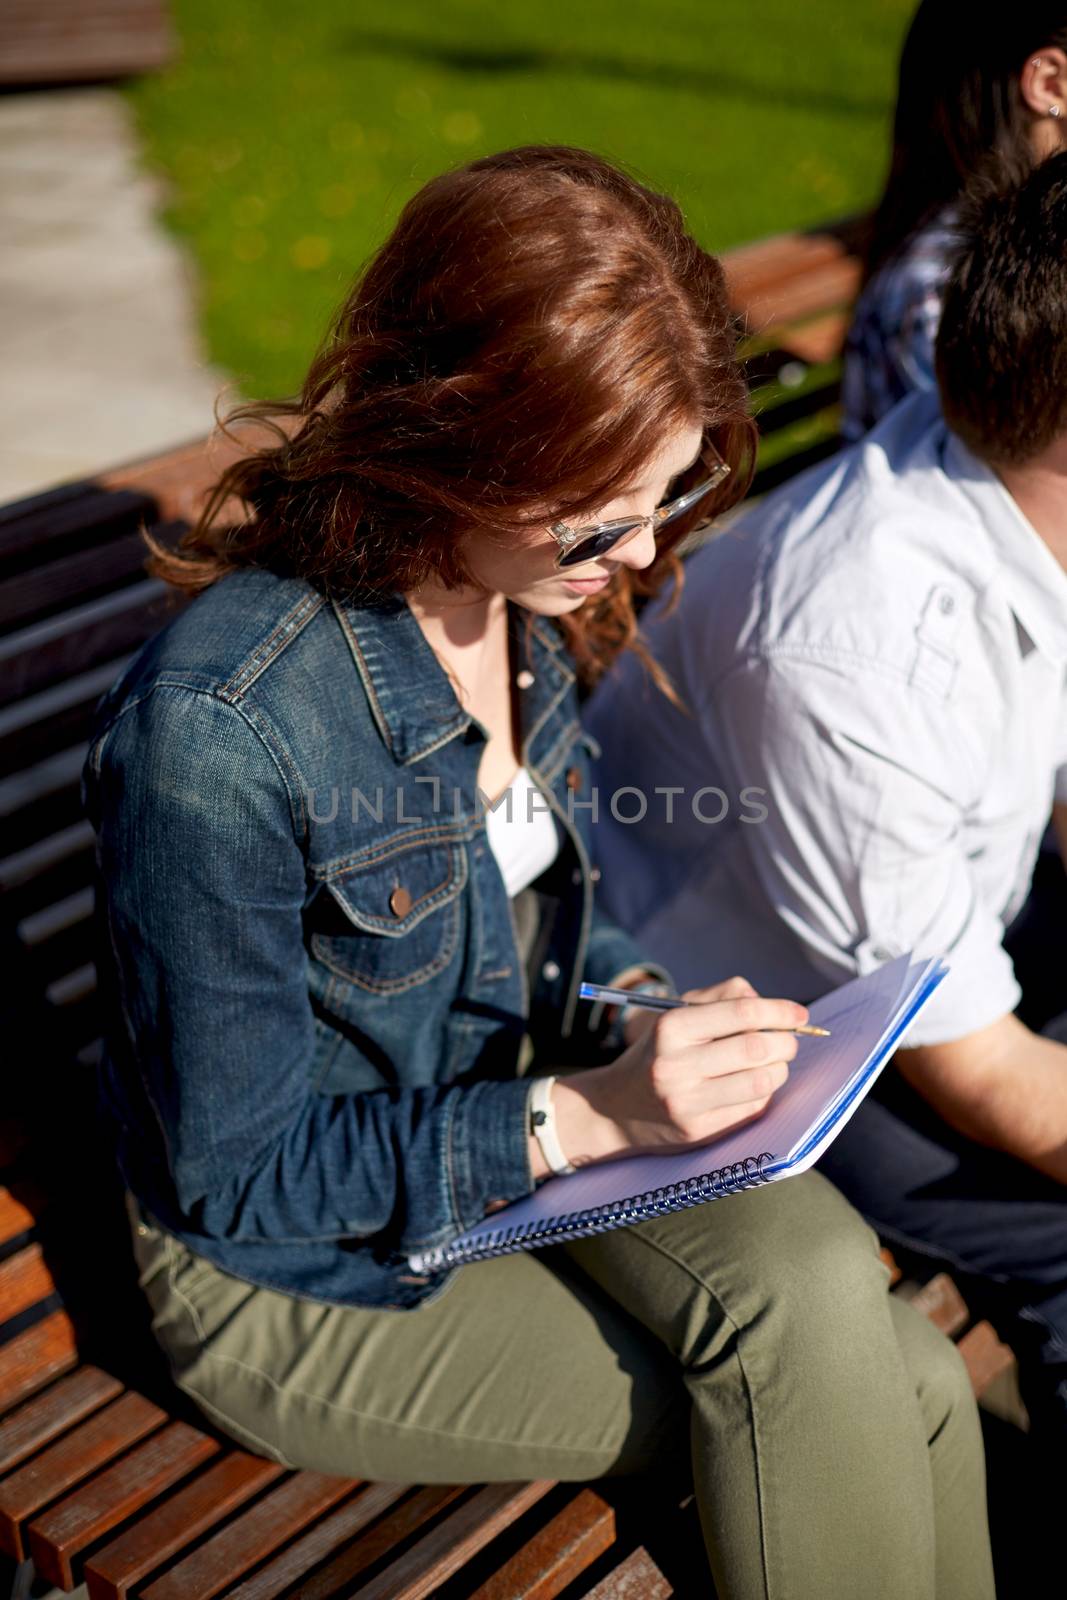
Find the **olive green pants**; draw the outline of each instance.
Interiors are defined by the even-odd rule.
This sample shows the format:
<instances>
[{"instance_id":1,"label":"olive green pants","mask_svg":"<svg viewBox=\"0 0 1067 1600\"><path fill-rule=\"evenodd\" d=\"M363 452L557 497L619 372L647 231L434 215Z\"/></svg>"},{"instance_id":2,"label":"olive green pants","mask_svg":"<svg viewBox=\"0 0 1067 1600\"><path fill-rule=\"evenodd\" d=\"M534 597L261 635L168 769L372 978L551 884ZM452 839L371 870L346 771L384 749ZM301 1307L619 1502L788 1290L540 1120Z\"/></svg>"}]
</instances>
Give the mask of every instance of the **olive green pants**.
<instances>
[{"instance_id":1,"label":"olive green pants","mask_svg":"<svg viewBox=\"0 0 1067 1600\"><path fill-rule=\"evenodd\" d=\"M250 1285L203 1261L130 1207L141 1280L177 1382L222 1429L253 1450L292 1465L367 1479L420 1482L587 1478L642 1471L692 1473L715 1585L723 1600L984 1600L993 1594L980 1429L967 1375L952 1344L890 1293L874 1235L824 1179L810 1174L568 1246L467 1266L436 1301L410 1312L375 1311L312 1302Z\"/></svg>"}]
</instances>

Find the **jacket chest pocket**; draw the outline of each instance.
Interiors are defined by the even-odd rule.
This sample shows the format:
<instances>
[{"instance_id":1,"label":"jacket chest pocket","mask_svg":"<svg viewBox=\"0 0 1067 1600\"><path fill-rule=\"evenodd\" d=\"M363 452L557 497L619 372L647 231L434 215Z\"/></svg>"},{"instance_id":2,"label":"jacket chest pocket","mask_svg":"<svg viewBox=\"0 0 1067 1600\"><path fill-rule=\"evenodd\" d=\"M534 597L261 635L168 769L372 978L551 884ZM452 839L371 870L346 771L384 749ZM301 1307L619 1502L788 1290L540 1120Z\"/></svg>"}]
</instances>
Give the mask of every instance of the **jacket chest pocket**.
<instances>
[{"instance_id":1,"label":"jacket chest pocket","mask_svg":"<svg viewBox=\"0 0 1067 1600\"><path fill-rule=\"evenodd\" d=\"M312 954L334 972L370 992L393 995L425 982L446 969L461 943L463 897L468 871L464 846L446 842L411 846L393 851L378 861L335 875L324 883L311 938Z\"/></svg>"}]
</instances>

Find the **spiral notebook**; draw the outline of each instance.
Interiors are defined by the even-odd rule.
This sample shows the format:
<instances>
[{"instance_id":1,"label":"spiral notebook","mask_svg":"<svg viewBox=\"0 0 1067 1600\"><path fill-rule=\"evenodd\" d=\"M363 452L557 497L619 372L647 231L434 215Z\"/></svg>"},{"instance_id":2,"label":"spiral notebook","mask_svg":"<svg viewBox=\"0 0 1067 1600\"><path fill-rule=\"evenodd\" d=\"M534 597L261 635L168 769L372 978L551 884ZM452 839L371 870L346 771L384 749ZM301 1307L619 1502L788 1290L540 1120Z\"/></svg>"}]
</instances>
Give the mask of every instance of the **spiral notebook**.
<instances>
[{"instance_id":1,"label":"spiral notebook","mask_svg":"<svg viewBox=\"0 0 1067 1600\"><path fill-rule=\"evenodd\" d=\"M415 1271L428 1272L602 1232L795 1175L811 1168L855 1112L906 1031L949 970L940 959L920 961L907 954L841 987L810 1006L810 1021L831 1031L830 1039L800 1038L788 1080L762 1116L701 1147L664 1155L625 1157L547 1181L533 1194L492 1215L452 1241L410 1258Z\"/></svg>"}]
</instances>

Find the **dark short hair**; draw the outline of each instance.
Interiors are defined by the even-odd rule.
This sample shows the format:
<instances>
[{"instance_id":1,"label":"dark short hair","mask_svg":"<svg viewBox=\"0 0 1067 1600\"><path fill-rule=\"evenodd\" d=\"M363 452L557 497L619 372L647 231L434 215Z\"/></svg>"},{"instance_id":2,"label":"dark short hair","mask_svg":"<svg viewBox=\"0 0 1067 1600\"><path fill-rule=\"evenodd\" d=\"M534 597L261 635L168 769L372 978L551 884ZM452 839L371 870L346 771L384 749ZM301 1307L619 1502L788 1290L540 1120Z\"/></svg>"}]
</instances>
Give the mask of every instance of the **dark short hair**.
<instances>
[{"instance_id":1,"label":"dark short hair","mask_svg":"<svg viewBox=\"0 0 1067 1600\"><path fill-rule=\"evenodd\" d=\"M961 206L958 220L959 242L948 284L936 347L936 372L947 424L985 461L1020 464L1036 456L1067 428L1067 151L1043 161L1024 181L1005 190L986 184L968 194Z\"/></svg>"}]
</instances>

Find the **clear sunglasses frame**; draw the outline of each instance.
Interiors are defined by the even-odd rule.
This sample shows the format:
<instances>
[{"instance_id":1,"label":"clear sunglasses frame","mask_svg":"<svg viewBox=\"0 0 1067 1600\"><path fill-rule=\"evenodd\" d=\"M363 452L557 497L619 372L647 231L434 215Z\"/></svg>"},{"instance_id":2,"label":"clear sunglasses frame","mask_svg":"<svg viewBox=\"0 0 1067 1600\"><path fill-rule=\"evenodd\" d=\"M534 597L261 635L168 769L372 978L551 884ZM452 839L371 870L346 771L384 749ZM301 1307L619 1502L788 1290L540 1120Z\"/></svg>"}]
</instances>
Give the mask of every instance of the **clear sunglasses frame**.
<instances>
[{"instance_id":1,"label":"clear sunglasses frame","mask_svg":"<svg viewBox=\"0 0 1067 1600\"><path fill-rule=\"evenodd\" d=\"M600 557L628 542L647 526L656 530L686 513L729 475L731 469L713 446L707 445L702 453L702 458L711 471L709 477L681 495L659 507L649 515L617 518L598 524L574 527L562 522L552 523L548 529L560 548L555 562L556 568L569 568Z\"/></svg>"}]
</instances>

